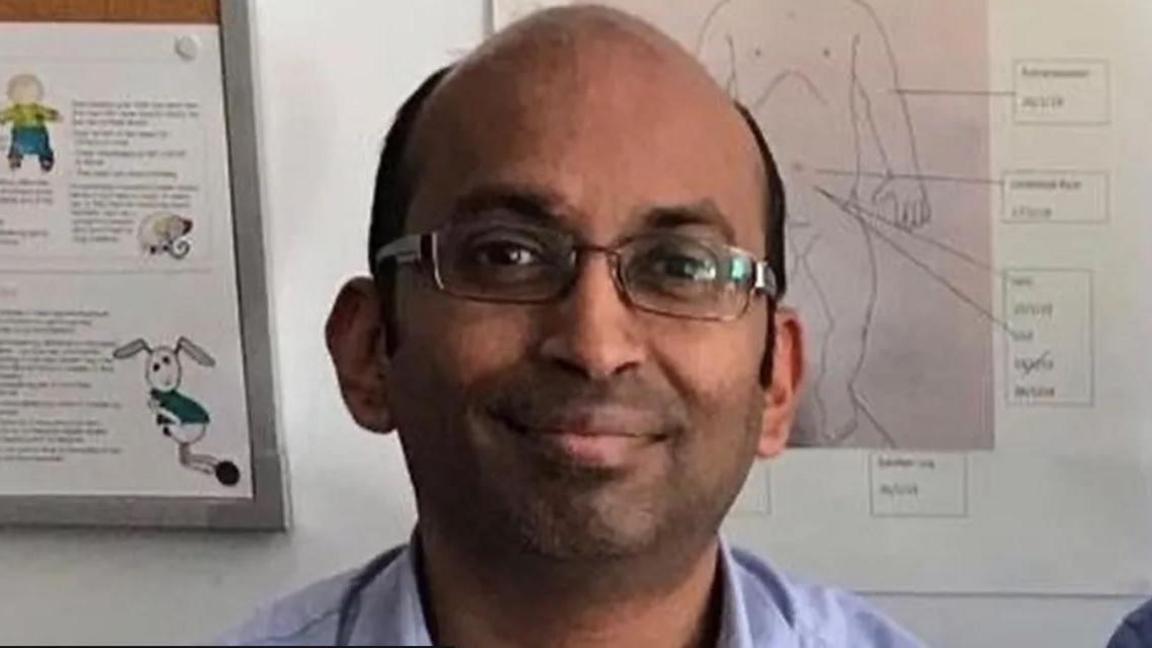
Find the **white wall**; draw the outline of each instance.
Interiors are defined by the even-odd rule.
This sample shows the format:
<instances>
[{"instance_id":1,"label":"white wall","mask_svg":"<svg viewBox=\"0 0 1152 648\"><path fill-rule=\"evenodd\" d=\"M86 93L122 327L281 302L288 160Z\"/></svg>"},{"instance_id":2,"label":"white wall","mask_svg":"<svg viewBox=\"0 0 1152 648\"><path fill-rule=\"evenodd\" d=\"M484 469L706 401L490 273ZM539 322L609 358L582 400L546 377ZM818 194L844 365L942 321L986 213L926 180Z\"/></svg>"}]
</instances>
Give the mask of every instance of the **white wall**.
<instances>
[{"instance_id":1,"label":"white wall","mask_svg":"<svg viewBox=\"0 0 1152 648\"><path fill-rule=\"evenodd\" d=\"M447 61L450 51L469 46L480 38L484 21L483 0L260 0L255 7L263 159L280 412L288 454L296 527L287 535L247 535L89 531L0 530L0 643L187 643L205 640L244 617L257 602L327 574L359 564L370 555L405 538L414 519L411 495L395 439L373 437L354 428L339 402L320 336L324 317L341 279L362 269L371 183L379 141L397 104L428 72ZM934 645L948 648L1040 646L1052 648L1100 646L1122 613L1139 602L1131 599L904 596L878 598L878 603Z\"/></svg>"}]
</instances>

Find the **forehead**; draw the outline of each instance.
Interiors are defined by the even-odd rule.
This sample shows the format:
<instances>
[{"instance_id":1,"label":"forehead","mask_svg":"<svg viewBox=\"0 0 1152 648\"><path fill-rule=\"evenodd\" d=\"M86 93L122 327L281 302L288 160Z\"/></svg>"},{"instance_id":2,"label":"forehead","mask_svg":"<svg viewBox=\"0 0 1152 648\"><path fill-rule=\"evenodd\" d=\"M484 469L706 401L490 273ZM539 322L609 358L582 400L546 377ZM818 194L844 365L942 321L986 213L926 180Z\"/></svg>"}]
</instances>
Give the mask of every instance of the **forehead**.
<instances>
[{"instance_id":1,"label":"forehead","mask_svg":"<svg viewBox=\"0 0 1152 648\"><path fill-rule=\"evenodd\" d=\"M430 102L427 118L420 122L413 149L417 180L408 229L419 231L432 229L453 216L454 204L473 192L490 186L525 186L542 188L570 208L560 216L572 221L566 224L594 239L608 239L627 231L636 215L652 209L712 203L734 233L737 245L762 252L764 234L764 175L752 135L727 97L704 74L679 58L612 47L590 47L557 57L501 58L451 76Z\"/></svg>"}]
</instances>

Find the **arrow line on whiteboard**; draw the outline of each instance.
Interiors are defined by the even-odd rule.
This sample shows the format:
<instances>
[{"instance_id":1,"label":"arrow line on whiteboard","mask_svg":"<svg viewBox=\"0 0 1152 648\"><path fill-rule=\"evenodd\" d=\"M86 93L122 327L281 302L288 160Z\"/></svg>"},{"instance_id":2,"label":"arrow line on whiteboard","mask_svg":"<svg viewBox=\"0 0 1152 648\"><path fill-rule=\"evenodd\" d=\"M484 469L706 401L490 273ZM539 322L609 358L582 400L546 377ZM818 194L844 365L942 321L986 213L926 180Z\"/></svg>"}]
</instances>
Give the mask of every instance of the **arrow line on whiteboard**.
<instances>
[{"instance_id":1,"label":"arrow line on whiteboard","mask_svg":"<svg viewBox=\"0 0 1152 648\"><path fill-rule=\"evenodd\" d=\"M895 94L906 96L964 96L987 97L1015 97L1018 93L1014 91L974 90L941 89L927 88L895 88L890 91Z\"/></svg>"},{"instance_id":2,"label":"arrow line on whiteboard","mask_svg":"<svg viewBox=\"0 0 1152 648\"><path fill-rule=\"evenodd\" d=\"M1012 331L1007 324L998 318L988 309L978 303L936 270L909 252L870 221L877 220L896 227L852 202L843 199L820 187L815 187L816 191L834 204L847 216L855 218L866 228L901 256L912 263L937 282L958 299L969 306L1000 329L1011 335Z\"/></svg>"}]
</instances>

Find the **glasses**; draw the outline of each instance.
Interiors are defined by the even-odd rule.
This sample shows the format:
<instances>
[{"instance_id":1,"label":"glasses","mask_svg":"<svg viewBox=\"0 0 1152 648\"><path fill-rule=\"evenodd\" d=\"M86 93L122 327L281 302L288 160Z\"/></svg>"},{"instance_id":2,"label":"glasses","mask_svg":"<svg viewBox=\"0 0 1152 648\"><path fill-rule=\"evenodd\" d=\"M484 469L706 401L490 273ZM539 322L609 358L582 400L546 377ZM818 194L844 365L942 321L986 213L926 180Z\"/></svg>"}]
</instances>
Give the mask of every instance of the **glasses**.
<instances>
[{"instance_id":1,"label":"glasses","mask_svg":"<svg viewBox=\"0 0 1152 648\"><path fill-rule=\"evenodd\" d=\"M642 311L679 318L726 321L743 316L755 295L777 299L777 284L766 261L758 260L749 252L723 244L672 233L639 234L611 247L581 244L574 235L558 229L520 224L485 223L452 225L429 233L408 235L383 246L374 257L377 267L387 261L426 267L429 260L436 288L456 297L485 302L529 304L548 303L563 297L577 280L582 255L593 251L607 255L616 287L626 303Z\"/></svg>"}]
</instances>

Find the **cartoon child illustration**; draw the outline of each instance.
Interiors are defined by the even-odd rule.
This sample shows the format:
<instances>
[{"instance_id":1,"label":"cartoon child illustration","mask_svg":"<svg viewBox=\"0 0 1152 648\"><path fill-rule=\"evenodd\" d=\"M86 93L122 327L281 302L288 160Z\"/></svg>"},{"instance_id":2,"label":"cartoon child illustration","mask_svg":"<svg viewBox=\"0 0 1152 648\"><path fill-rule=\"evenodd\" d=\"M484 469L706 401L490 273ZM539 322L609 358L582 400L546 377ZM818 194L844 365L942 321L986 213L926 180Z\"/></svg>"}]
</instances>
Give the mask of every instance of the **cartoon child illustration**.
<instances>
[{"instance_id":1,"label":"cartoon child illustration","mask_svg":"<svg viewBox=\"0 0 1152 648\"><path fill-rule=\"evenodd\" d=\"M7 96L13 104L0 112L0 124L12 122L11 141L8 156L10 169L19 169L25 155L37 156L42 171L47 172L53 168L55 160L46 123L50 121L56 121L60 118L59 111L41 104L44 93L43 84L34 74L17 74L10 79L7 86Z\"/></svg>"},{"instance_id":2,"label":"cartoon child illustration","mask_svg":"<svg viewBox=\"0 0 1152 648\"><path fill-rule=\"evenodd\" d=\"M162 213L155 213L142 220L138 230L138 238L142 251L149 256L156 256L162 254L167 254L176 259L183 259L191 249L191 244L187 238L193 227L192 221L174 214Z\"/></svg>"},{"instance_id":3,"label":"cartoon child illustration","mask_svg":"<svg viewBox=\"0 0 1152 648\"><path fill-rule=\"evenodd\" d=\"M219 459L210 455L192 453L192 446L204 437L211 419L208 410L198 402L180 391L182 372L179 356L185 354L200 365L210 367L215 365L214 359L204 350L185 337L180 337L174 348L163 346L153 348L143 339L135 339L112 352L115 359L127 359L141 352L148 353L144 376L149 387L147 406L155 414L155 422L164 436L173 439L178 445L178 461L184 468L214 476L222 485L233 486L239 481L240 471L233 462Z\"/></svg>"}]
</instances>

